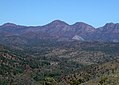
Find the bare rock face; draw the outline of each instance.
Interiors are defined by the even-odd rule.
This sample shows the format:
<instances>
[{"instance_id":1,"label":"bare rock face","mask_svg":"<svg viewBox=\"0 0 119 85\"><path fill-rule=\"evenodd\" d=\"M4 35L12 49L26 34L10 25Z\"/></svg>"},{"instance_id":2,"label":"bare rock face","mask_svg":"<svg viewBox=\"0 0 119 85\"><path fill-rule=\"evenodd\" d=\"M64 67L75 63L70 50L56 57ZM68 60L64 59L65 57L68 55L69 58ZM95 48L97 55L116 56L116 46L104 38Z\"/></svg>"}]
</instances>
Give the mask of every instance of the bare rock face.
<instances>
[{"instance_id":1,"label":"bare rock face","mask_svg":"<svg viewBox=\"0 0 119 85\"><path fill-rule=\"evenodd\" d=\"M71 39L76 40L83 41L85 40L81 37L77 35L76 35Z\"/></svg>"}]
</instances>

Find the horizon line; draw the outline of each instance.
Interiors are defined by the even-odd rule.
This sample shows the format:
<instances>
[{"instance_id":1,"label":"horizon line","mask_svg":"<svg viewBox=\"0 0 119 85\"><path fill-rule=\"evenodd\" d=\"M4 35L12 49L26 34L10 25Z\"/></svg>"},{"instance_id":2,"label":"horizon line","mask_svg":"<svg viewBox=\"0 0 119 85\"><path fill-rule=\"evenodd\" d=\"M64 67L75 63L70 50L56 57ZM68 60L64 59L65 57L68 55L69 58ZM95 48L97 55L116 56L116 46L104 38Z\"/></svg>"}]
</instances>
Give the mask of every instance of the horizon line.
<instances>
[{"instance_id":1,"label":"horizon line","mask_svg":"<svg viewBox=\"0 0 119 85\"><path fill-rule=\"evenodd\" d=\"M56 21L63 22L69 25L73 25L77 23L83 23L91 26L95 28L103 27L101 26L96 27L90 24L83 22L84 21L79 22L75 22L72 24L70 24L65 21L58 19L56 19L48 23L41 25L28 25L22 24L18 24L14 22L9 22L9 21L2 24L0 24L0 26L7 24L12 24L20 26L28 26L28 27L32 26L30 27L34 26L32 27L38 26L42 26L47 25L51 23ZM103 26L107 24L119 24L118 22L114 23L116 22L107 22L106 24L105 22Z\"/></svg>"}]
</instances>

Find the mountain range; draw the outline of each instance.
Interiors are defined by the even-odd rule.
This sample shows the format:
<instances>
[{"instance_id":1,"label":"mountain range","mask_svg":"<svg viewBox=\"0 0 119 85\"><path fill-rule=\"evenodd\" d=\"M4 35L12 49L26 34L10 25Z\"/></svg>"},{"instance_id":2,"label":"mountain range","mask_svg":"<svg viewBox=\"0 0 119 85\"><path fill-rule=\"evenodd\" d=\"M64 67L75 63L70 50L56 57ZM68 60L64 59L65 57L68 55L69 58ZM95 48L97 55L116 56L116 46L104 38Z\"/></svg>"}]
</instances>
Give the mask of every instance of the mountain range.
<instances>
[{"instance_id":1,"label":"mountain range","mask_svg":"<svg viewBox=\"0 0 119 85\"><path fill-rule=\"evenodd\" d=\"M71 25L68 24L63 21L57 20L54 21L44 26L25 26L17 25L13 23L6 23L0 26L0 85L55 85L119 85L119 43L115 43L115 42L119 42L119 24L117 23L108 23L101 27L97 28L94 27L83 22L76 22L75 24Z\"/></svg>"},{"instance_id":2,"label":"mountain range","mask_svg":"<svg viewBox=\"0 0 119 85\"><path fill-rule=\"evenodd\" d=\"M65 41L71 41L75 40L82 41L93 41L110 42L119 42L119 23L108 23L101 27L97 28L94 27L90 25L83 22L76 22L75 24L71 25L70 25L63 21L59 20L55 20L48 24L43 26L24 26L18 25L11 23L6 23L0 26L0 39L1 37L0 43L19 44L26 44L34 41L38 41L42 39L46 40L50 40Z\"/></svg>"}]
</instances>

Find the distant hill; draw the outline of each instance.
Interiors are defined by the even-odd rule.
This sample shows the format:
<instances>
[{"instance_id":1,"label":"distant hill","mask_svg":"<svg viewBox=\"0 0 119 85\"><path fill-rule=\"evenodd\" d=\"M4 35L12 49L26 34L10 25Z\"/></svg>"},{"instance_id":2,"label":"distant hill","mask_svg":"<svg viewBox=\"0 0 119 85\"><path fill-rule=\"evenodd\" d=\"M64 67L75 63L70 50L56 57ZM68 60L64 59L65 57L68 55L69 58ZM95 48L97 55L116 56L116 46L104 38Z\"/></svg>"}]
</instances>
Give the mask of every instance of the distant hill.
<instances>
[{"instance_id":1,"label":"distant hill","mask_svg":"<svg viewBox=\"0 0 119 85\"><path fill-rule=\"evenodd\" d=\"M6 23L0 26L0 43L13 44L27 44L31 42L32 41L39 41L41 39L48 40L48 39L52 40L61 41L71 41L75 40L82 41L94 41L111 42L119 42L119 23L108 23L101 27L97 28L94 27L83 22L76 22L75 24L71 25L68 24L63 21L59 20L56 20L46 25L42 26L22 26L11 23ZM76 37L77 35L78 37L78 38Z\"/></svg>"}]
</instances>

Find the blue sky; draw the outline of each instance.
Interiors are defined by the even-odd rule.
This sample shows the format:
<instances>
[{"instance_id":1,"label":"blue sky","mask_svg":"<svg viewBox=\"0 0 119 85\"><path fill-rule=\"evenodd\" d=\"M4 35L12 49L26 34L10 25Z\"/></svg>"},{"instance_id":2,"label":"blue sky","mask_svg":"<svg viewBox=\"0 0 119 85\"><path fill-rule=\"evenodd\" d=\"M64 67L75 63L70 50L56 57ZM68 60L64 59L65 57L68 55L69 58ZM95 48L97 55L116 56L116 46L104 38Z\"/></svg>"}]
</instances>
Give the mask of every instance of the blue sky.
<instances>
[{"instance_id":1,"label":"blue sky","mask_svg":"<svg viewBox=\"0 0 119 85\"><path fill-rule=\"evenodd\" d=\"M41 25L41 26L46 24L54 20L56 20L58 19L66 22L70 24L72 24L76 22L84 22L89 24L95 27L99 27L105 24L106 23L110 22L119 23L119 0L0 0L0 24L2 24L8 22L14 23L22 25Z\"/></svg>"}]
</instances>

